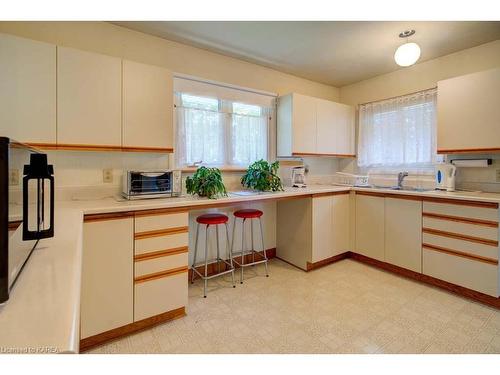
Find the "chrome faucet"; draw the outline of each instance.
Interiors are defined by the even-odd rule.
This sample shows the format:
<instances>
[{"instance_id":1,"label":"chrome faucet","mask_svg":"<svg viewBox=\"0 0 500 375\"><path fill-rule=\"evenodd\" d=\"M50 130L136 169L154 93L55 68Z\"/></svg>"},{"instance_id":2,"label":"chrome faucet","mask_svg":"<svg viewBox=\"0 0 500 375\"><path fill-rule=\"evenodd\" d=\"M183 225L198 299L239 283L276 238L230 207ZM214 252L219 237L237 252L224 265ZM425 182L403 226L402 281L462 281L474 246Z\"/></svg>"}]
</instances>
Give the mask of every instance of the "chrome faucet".
<instances>
[{"instance_id":1,"label":"chrome faucet","mask_svg":"<svg viewBox=\"0 0 500 375\"><path fill-rule=\"evenodd\" d=\"M409 175L407 171L403 171L405 172L399 172L398 175L398 182L397 187L398 189L402 189L404 187L402 186L404 178L408 176Z\"/></svg>"}]
</instances>

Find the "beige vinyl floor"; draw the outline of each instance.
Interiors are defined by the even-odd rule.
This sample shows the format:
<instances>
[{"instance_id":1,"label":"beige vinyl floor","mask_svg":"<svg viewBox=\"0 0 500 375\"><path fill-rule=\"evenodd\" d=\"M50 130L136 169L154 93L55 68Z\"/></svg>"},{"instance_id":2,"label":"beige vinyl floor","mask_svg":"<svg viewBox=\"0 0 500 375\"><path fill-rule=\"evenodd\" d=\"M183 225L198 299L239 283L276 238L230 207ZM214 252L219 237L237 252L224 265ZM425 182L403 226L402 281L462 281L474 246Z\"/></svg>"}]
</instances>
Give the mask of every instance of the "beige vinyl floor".
<instances>
[{"instance_id":1,"label":"beige vinyl floor","mask_svg":"<svg viewBox=\"0 0 500 375\"><path fill-rule=\"evenodd\" d=\"M233 289L227 277L210 281L207 299L202 298L202 284L199 280L190 286L187 316L96 348L88 353L496 353L500 353L500 311L495 309L351 260L345 260L308 273L299 270L275 258L270 263L270 278L264 277L263 265L247 270L245 283Z\"/></svg>"}]
</instances>

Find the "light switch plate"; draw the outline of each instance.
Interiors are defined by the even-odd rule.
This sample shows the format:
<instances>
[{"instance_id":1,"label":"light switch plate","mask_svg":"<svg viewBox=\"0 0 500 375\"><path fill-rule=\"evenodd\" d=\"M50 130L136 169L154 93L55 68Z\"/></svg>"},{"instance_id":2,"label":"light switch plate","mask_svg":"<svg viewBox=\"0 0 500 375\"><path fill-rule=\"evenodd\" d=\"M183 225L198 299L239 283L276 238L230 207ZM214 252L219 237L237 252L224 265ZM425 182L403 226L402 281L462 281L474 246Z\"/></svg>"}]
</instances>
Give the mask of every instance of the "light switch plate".
<instances>
[{"instance_id":1,"label":"light switch plate","mask_svg":"<svg viewBox=\"0 0 500 375\"><path fill-rule=\"evenodd\" d=\"M111 169L103 169L103 183L112 183L113 181L113 170Z\"/></svg>"},{"instance_id":2,"label":"light switch plate","mask_svg":"<svg viewBox=\"0 0 500 375\"><path fill-rule=\"evenodd\" d=\"M9 172L9 186L18 186L20 181L19 180L19 170L17 169L10 169Z\"/></svg>"}]
</instances>

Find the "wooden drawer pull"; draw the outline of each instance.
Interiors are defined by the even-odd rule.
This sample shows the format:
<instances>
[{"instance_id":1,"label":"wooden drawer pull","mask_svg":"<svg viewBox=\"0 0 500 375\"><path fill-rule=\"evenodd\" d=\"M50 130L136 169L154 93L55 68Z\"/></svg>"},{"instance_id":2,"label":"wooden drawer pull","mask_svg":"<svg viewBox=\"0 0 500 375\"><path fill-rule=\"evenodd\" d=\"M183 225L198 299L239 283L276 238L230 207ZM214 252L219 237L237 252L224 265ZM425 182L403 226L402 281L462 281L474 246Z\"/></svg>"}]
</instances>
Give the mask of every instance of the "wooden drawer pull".
<instances>
[{"instance_id":1,"label":"wooden drawer pull","mask_svg":"<svg viewBox=\"0 0 500 375\"><path fill-rule=\"evenodd\" d=\"M479 261L485 263L494 265L498 265L498 260L473 254L455 250L453 250L438 246L424 243L422 245L422 249L429 250L439 252L447 254L461 257L472 260Z\"/></svg>"},{"instance_id":2,"label":"wooden drawer pull","mask_svg":"<svg viewBox=\"0 0 500 375\"><path fill-rule=\"evenodd\" d=\"M423 212L422 216L440 220L444 220L456 222L462 222L462 223L478 225L495 228L498 228L499 224L498 222L486 220L461 217L448 215L439 214Z\"/></svg>"},{"instance_id":3,"label":"wooden drawer pull","mask_svg":"<svg viewBox=\"0 0 500 375\"><path fill-rule=\"evenodd\" d=\"M480 238L472 236L465 235L449 232L428 228L422 228L422 232L439 236L447 237L452 238L478 243L491 246L498 247L498 241Z\"/></svg>"},{"instance_id":4,"label":"wooden drawer pull","mask_svg":"<svg viewBox=\"0 0 500 375\"><path fill-rule=\"evenodd\" d=\"M174 255L188 252L188 246L184 246L180 247L174 248L169 249L151 252L138 255L134 255L134 261L138 262L148 260L154 259L162 257Z\"/></svg>"},{"instance_id":5,"label":"wooden drawer pull","mask_svg":"<svg viewBox=\"0 0 500 375\"><path fill-rule=\"evenodd\" d=\"M183 233L187 233L189 228L188 226L181 226L183 227L178 227L156 230L148 231L135 233L134 239L138 240L146 238L157 237L176 234Z\"/></svg>"},{"instance_id":6,"label":"wooden drawer pull","mask_svg":"<svg viewBox=\"0 0 500 375\"><path fill-rule=\"evenodd\" d=\"M137 284L154 280L158 279L172 276L183 273L188 272L188 266L183 266L185 267L181 267L169 270L154 273L141 276L134 279L135 284Z\"/></svg>"}]
</instances>

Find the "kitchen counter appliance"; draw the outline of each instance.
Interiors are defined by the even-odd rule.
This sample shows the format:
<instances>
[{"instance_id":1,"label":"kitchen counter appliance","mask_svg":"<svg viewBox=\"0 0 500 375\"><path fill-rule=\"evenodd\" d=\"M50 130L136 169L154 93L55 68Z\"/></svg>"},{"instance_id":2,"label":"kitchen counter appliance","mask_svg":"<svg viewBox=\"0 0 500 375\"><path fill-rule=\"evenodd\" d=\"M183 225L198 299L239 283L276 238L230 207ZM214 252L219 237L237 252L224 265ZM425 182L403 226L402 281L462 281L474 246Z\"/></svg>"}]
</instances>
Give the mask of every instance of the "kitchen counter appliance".
<instances>
[{"instance_id":1,"label":"kitchen counter appliance","mask_svg":"<svg viewBox=\"0 0 500 375\"><path fill-rule=\"evenodd\" d=\"M126 171L123 175L123 185L122 194L125 198L130 200L135 199L162 198L169 197L176 197L181 195L182 189L182 175L180 170L164 170L162 171Z\"/></svg>"},{"instance_id":2,"label":"kitchen counter appliance","mask_svg":"<svg viewBox=\"0 0 500 375\"><path fill-rule=\"evenodd\" d=\"M435 168L435 174L436 190L455 191L456 167L455 165L449 164L437 164Z\"/></svg>"}]
</instances>

